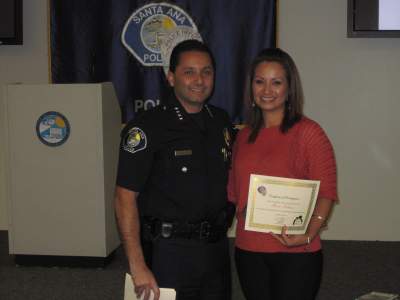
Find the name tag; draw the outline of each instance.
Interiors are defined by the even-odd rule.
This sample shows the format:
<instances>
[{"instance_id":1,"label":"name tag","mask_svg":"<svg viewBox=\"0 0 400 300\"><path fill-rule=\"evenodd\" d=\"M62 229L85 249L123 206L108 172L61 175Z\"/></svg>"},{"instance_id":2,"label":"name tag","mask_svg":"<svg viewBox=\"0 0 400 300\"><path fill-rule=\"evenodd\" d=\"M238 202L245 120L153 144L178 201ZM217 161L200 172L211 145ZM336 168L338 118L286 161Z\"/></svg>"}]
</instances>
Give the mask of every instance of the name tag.
<instances>
[{"instance_id":1,"label":"name tag","mask_svg":"<svg viewBox=\"0 0 400 300\"><path fill-rule=\"evenodd\" d=\"M176 150L175 149L174 154L176 157L181 156L188 156L192 155L192 150L190 149L186 149L188 150Z\"/></svg>"}]
</instances>

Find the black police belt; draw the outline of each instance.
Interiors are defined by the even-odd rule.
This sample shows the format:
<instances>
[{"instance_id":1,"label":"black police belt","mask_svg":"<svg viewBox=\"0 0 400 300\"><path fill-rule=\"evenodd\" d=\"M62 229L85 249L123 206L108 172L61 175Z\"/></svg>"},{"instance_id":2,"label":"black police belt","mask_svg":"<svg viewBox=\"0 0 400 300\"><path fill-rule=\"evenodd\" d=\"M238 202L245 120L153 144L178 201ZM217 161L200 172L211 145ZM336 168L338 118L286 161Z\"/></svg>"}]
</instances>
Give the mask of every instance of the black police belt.
<instances>
[{"instance_id":1,"label":"black police belt","mask_svg":"<svg viewBox=\"0 0 400 300\"><path fill-rule=\"evenodd\" d=\"M207 242L216 242L220 240L224 237L226 237L227 230L227 226L223 225L216 225L208 221L203 221L194 223L186 222L175 222L165 221L150 217L144 217L141 222L142 232L145 239L153 239L162 238L166 239L175 238L201 240Z\"/></svg>"}]
</instances>

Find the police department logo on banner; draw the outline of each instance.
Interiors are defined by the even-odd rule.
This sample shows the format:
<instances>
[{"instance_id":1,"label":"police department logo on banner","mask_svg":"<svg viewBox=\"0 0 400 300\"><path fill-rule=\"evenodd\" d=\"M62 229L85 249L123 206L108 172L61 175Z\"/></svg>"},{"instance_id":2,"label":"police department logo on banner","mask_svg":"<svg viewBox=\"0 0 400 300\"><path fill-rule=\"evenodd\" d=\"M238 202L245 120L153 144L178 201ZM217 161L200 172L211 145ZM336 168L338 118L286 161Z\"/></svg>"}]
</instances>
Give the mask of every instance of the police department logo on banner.
<instances>
[{"instance_id":1,"label":"police department logo on banner","mask_svg":"<svg viewBox=\"0 0 400 300\"><path fill-rule=\"evenodd\" d=\"M192 39L196 39L202 41L200 34L192 28L187 26L178 26L172 30L168 36L164 39L160 45L161 56L163 61L163 66L165 74L167 74L169 69L169 63L171 54L174 47L179 43L185 40Z\"/></svg>"},{"instance_id":2,"label":"police department logo on banner","mask_svg":"<svg viewBox=\"0 0 400 300\"><path fill-rule=\"evenodd\" d=\"M59 146L66 142L70 134L70 126L68 120L61 113L53 111L49 111L41 115L37 121L36 126L36 132L39 139L42 143L48 146Z\"/></svg>"},{"instance_id":3,"label":"police department logo on banner","mask_svg":"<svg viewBox=\"0 0 400 300\"><path fill-rule=\"evenodd\" d=\"M169 61L169 56L174 46L179 42L188 39L201 39L195 24L189 15L178 6L168 3L160 2L162 3L152 3L145 5L138 9L130 16L125 25L122 34L122 42L124 45L143 66L165 66ZM172 38L175 42L171 42Z\"/></svg>"}]
</instances>

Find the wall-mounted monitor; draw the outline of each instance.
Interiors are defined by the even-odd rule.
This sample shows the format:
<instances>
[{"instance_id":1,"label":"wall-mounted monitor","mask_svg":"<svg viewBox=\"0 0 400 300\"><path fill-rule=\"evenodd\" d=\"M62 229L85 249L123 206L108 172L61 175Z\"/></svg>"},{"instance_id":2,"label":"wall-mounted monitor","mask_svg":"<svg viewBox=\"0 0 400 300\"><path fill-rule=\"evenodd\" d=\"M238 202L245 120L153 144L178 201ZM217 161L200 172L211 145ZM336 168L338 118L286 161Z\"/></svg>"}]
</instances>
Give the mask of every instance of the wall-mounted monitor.
<instances>
[{"instance_id":1,"label":"wall-mounted monitor","mask_svg":"<svg viewBox=\"0 0 400 300\"><path fill-rule=\"evenodd\" d=\"M348 0L348 9L347 32L347 37L400 37L400 0Z\"/></svg>"},{"instance_id":2,"label":"wall-mounted monitor","mask_svg":"<svg viewBox=\"0 0 400 300\"><path fill-rule=\"evenodd\" d=\"M0 0L0 45L21 45L23 42L23 9L22 0Z\"/></svg>"}]
</instances>

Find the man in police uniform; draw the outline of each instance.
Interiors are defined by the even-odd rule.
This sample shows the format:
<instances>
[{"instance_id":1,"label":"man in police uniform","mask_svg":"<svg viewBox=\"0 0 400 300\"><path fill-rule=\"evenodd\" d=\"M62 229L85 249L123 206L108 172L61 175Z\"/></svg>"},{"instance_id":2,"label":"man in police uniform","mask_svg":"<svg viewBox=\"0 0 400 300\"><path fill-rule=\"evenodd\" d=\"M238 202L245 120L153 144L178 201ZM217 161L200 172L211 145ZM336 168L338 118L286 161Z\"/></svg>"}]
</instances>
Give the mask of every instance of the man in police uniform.
<instances>
[{"instance_id":1,"label":"man in police uniform","mask_svg":"<svg viewBox=\"0 0 400 300\"><path fill-rule=\"evenodd\" d=\"M227 112L205 103L213 91L215 64L211 51L202 43L195 40L187 40L177 45L172 52L167 80L174 91L169 99L157 107L143 113L124 128L122 134L115 203L118 224L129 264L137 295L144 293L146 298L152 290L157 300L159 296L159 287L176 288L178 300L198 299L217 300L230 299L230 262L226 232L230 224L233 208L228 206L226 188L232 141L231 125Z\"/></svg>"}]
</instances>

